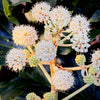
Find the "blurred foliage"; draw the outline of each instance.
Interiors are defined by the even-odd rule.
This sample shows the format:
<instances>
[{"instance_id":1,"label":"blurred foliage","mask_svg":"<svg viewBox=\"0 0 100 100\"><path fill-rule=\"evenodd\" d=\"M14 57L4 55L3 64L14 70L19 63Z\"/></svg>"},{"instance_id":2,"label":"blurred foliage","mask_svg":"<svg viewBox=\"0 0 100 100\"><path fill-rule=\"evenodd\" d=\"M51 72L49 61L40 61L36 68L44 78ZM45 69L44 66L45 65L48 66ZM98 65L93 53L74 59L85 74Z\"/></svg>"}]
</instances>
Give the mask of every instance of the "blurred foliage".
<instances>
[{"instance_id":1,"label":"blurred foliage","mask_svg":"<svg viewBox=\"0 0 100 100\"><path fill-rule=\"evenodd\" d=\"M42 72L39 68L40 67L34 68L30 68L27 66L22 72L18 73L11 73L7 68L3 69L5 64L5 56L8 50L15 46L13 43L12 38L12 32L13 26L21 24L27 24L34 25L38 31L39 31L42 32L37 34L41 34L41 39L43 39L42 35L43 31L43 25L40 24L35 22L34 24L34 19L31 19L30 14L31 16L31 11L30 11L33 4L37 3L35 2L44 1L48 2L52 5L50 6L60 5L68 7L69 9L73 14L74 15L79 13L84 15L88 17L89 21L92 22L91 27L94 30L91 30L89 34L92 43L96 36L100 34L100 1L98 0L73 0L19 0L12 4L9 0L0 0L0 72L0 77L1 77L3 77L4 73L6 75L2 81L2 78L1 79L0 82L0 88L1 100L14 100L14 98L16 98L15 100L25 100L25 96L30 92L34 92L33 91L42 97L43 93L50 91L50 85ZM62 63L60 63L64 66L77 66L75 63L74 59L77 53L70 48L59 47L58 54L59 58ZM96 94L94 86L92 86L84 91L73 98L71 99L74 100L84 100L82 99L91 100L99 100L98 97L95 97L95 93ZM59 97L60 99L65 96L68 95L82 86L83 86L84 83L83 83L80 71L78 71L74 73L74 75L76 78L76 82L75 87L68 91L63 94L61 92L59 93L60 95ZM90 54L86 54L87 58L89 59ZM49 69L48 66L45 66L47 70ZM9 77L9 73L12 75ZM7 70L5 73L5 69ZM7 78L10 77L9 80ZM3 67L1 66L2 64L3 66ZM16 74L18 75L13 75ZM91 93L90 91L91 89Z\"/></svg>"},{"instance_id":2,"label":"blurred foliage","mask_svg":"<svg viewBox=\"0 0 100 100\"><path fill-rule=\"evenodd\" d=\"M91 22L99 22L100 20L100 10L97 10L92 16L89 20Z\"/></svg>"}]
</instances>

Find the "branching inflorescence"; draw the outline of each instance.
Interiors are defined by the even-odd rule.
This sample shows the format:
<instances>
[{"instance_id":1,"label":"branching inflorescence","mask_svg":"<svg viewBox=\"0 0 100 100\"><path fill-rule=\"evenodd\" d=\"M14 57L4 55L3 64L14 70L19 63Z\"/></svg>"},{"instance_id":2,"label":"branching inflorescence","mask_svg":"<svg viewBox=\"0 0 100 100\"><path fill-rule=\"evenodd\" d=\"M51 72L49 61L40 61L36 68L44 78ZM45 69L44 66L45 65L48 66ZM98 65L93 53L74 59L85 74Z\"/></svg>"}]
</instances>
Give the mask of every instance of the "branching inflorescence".
<instances>
[{"instance_id":1,"label":"branching inflorescence","mask_svg":"<svg viewBox=\"0 0 100 100\"><path fill-rule=\"evenodd\" d=\"M54 8L51 8L51 7L48 3L44 2L39 2L41 3L36 3L32 8L32 13L33 19L44 24L44 34L45 40L39 41L38 43L38 39L37 32L34 27L28 25L24 25L16 26L15 27L12 32L13 34L13 40L16 45L18 45L23 46L23 50L22 48L14 48L9 51L6 57L6 62L9 68L10 68L15 71L19 71L23 69L25 67L26 63L29 63L30 67L33 67L40 66L40 67L44 74L47 78L51 85L51 92L48 93L44 95L44 99L42 100L58 100L58 90L65 90L63 91L70 89L73 85L75 81L75 79L72 74L72 71L77 70L81 70L81 73L83 77L83 79L86 84L86 85L76 92L72 94L64 99L62 100L68 100L79 92L83 90L89 86L87 84L91 84L94 83L94 84L99 86L100 84L100 57L100 50L96 51L92 54L91 62L93 62L89 65L85 65L86 59L84 54L82 53L88 52L88 48L90 47L88 34L90 30L90 24L86 17L82 15L75 15L73 18L71 14L67 9L62 6L58 6ZM65 68L56 64L57 48L59 47L57 46L70 47L80 54L76 56L75 60L78 66L79 67L72 67L68 68L68 67ZM35 93L31 93L26 96L26 100L41 100ZM49 75L43 66L43 64L50 64L51 76ZM70 41L70 44L65 44L66 39ZM32 47L36 48L33 51Z\"/></svg>"}]
</instances>

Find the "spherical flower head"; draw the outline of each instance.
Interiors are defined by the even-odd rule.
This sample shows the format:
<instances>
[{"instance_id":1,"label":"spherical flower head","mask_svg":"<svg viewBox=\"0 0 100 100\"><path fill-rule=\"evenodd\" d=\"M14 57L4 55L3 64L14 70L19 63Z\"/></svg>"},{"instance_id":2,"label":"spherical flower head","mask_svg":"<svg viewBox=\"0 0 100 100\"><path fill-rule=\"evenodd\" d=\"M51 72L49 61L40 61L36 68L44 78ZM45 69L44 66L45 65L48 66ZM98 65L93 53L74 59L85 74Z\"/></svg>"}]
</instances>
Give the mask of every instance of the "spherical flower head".
<instances>
[{"instance_id":1,"label":"spherical flower head","mask_svg":"<svg viewBox=\"0 0 100 100\"><path fill-rule=\"evenodd\" d=\"M67 11L69 10L61 6L57 6L57 7L52 9L50 12L50 18L52 22L55 26L56 27L57 25L59 29L61 27L62 30L62 27L67 26L67 25L69 22L71 18L69 17L71 16L69 11Z\"/></svg>"},{"instance_id":2,"label":"spherical flower head","mask_svg":"<svg viewBox=\"0 0 100 100\"><path fill-rule=\"evenodd\" d=\"M60 71L55 72L53 77L52 80L53 84L55 88L55 89L62 90L67 90L73 86L74 82L74 78L71 73L68 72L63 70L58 70Z\"/></svg>"},{"instance_id":3,"label":"spherical flower head","mask_svg":"<svg viewBox=\"0 0 100 100\"><path fill-rule=\"evenodd\" d=\"M88 42L91 40L89 39L87 34L80 33L78 34L79 35L75 34L73 36L70 40L73 44L72 48L77 52L84 53L84 52L88 52L88 47L89 49L90 45Z\"/></svg>"},{"instance_id":4,"label":"spherical flower head","mask_svg":"<svg viewBox=\"0 0 100 100\"><path fill-rule=\"evenodd\" d=\"M91 59L93 66L94 67L98 69L96 70L100 70L100 50L95 51L92 55L92 59Z\"/></svg>"},{"instance_id":5,"label":"spherical flower head","mask_svg":"<svg viewBox=\"0 0 100 100\"><path fill-rule=\"evenodd\" d=\"M79 32L84 33L88 33L90 30L90 24L86 17L85 17L82 15L77 15L75 16L74 16L70 22L69 27L70 30L75 33L81 33Z\"/></svg>"},{"instance_id":6,"label":"spherical flower head","mask_svg":"<svg viewBox=\"0 0 100 100\"><path fill-rule=\"evenodd\" d=\"M39 60L43 62L48 62L52 60L56 57L56 49L52 42L53 41L47 41L43 40L39 43L38 44L36 48L36 55Z\"/></svg>"},{"instance_id":7,"label":"spherical flower head","mask_svg":"<svg viewBox=\"0 0 100 100\"><path fill-rule=\"evenodd\" d=\"M12 49L11 49L8 53L6 57L6 62L9 68L15 71L19 70L17 71L19 71L23 69L23 68L26 64L25 61L26 63L26 58L22 50L23 49L18 49L14 48Z\"/></svg>"},{"instance_id":8,"label":"spherical flower head","mask_svg":"<svg viewBox=\"0 0 100 100\"><path fill-rule=\"evenodd\" d=\"M48 92L43 95L44 99L45 100L54 100L55 98L53 93L49 92Z\"/></svg>"},{"instance_id":9,"label":"spherical flower head","mask_svg":"<svg viewBox=\"0 0 100 100\"><path fill-rule=\"evenodd\" d=\"M25 47L30 46L35 43L35 40L39 39L37 37L37 33L34 27L30 26L22 25L18 26L15 26L15 27L12 32L13 32L13 38L14 44L15 42L18 46L18 44L23 46L27 46Z\"/></svg>"},{"instance_id":10,"label":"spherical flower head","mask_svg":"<svg viewBox=\"0 0 100 100\"><path fill-rule=\"evenodd\" d=\"M29 58L29 63L30 67L36 67L39 63L39 61L36 55L32 56Z\"/></svg>"},{"instance_id":11,"label":"spherical flower head","mask_svg":"<svg viewBox=\"0 0 100 100\"><path fill-rule=\"evenodd\" d=\"M28 60L31 56L31 53L26 49L24 49L23 52L25 55Z\"/></svg>"},{"instance_id":12,"label":"spherical flower head","mask_svg":"<svg viewBox=\"0 0 100 100\"><path fill-rule=\"evenodd\" d=\"M40 100L42 99L33 92L28 94L27 93L26 100Z\"/></svg>"},{"instance_id":13,"label":"spherical flower head","mask_svg":"<svg viewBox=\"0 0 100 100\"><path fill-rule=\"evenodd\" d=\"M91 66L89 69L89 74L94 74L98 71L95 67Z\"/></svg>"},{"instance_id":14,"label":"spherical flower head","mask_svg":"<svg viewBox=\"0 0 100 100\"><path fill-rule=\"evenodd\" d=\"M32 9L32 15L35 20L40 22L47 21L49 18L49 14L50 8L51 8L49 4L45 2L39 2L41 3L36 3Z\"/></svg>"},{"instance_id":15,"label":"spherical flower head","mask_svg":"<svg viewBox=\"0 0 100 100\"><path fill-rule=\"evenodd\" d=\"M86 84L93 84L94 83L94 79L93 75L89 74L88 75L83 77L85 78L83 79Z\"/></svg>"},{"instance_id":16,"label":"spherical flower head","mask_svg":"<svg viewBox=\"0 0 100 100\"><path fill-rule=\"evenodd\" d=\"M76 63L81 66L85 64L86 60L85 56L82 54L78 55L77 55L75 59Z\"/></svg>"}]
</instances>

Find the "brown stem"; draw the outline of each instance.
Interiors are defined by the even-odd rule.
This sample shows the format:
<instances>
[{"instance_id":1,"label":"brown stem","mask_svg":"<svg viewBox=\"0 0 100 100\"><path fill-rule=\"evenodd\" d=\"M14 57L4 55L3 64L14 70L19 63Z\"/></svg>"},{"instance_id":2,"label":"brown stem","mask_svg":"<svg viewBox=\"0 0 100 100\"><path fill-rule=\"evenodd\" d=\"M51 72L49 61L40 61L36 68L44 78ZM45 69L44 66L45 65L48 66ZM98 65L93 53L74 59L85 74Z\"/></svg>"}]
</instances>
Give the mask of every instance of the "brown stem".
<instances>
[{"instance_id":1,"label":"brown stem","mask_svg":"<svg viewBox=\"0 0 100 100\"><path fill-rule=\"evenodd\" d=\"M54 58L50 63L51 76L51 79L53 77L54 73L54 69L56 61L56 58ZM51 92L55 95L55 99L53 100L58 100L58 92L55 88L53 84L51 82Z\"/></svg>"}]
</instances>

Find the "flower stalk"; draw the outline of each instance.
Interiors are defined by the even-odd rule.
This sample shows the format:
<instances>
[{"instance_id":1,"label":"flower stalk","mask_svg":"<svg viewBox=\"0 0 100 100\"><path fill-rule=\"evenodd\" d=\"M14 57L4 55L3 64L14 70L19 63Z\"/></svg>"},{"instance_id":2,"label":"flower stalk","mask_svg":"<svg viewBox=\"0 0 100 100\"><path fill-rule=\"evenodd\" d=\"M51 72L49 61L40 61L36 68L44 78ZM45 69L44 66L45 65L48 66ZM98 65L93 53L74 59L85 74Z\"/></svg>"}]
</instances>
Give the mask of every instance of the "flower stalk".
<instances>
[{"instance_id":1,"label":"flower stalk","mask_svg":"<svg viewBox=\"0 0 100 100\"><path fill-rule=\"evenodd\" d=\"M56 43L57 46L66 47L74 46L76 44L64 44Z\"/></svg>"},{"instance_id":2,"label":"flower stalk","mask_svg":"<svg viewBox=\"0 0 100 100\"><path fill-rule=\"evenodd\" d=\"M39 66L48 80L51 85L51 78L49 74L48 74L46 70L40 62L39 65Z\"/></svg>"},{"instance_id":3,"label":"flower stalk","mask_svg":"<svg viewBox=\"0 0 100 100\"><path fill-rule=\"evenodd\" d=\"M63 99L61 100L68 100L75 96L76 95L84 90L90 86L90 84L87 84L85 85L76 91L69 95Z\"/></svg>"},{"instance_id":4,"label":"flower stalk","mask_svg":"<svg viewBox=\"0 0 100 100\"><path fill-rule=\"evenodd\" d=\"M56 58L54 58L50 63L51 76L51 79L53 77L54 73L54 69L56 61ZM54 100L58 100L58 92L55 88L53 84L51 82L51 92L54 94L55 98Z\"/></svg>"}]
</instances>

